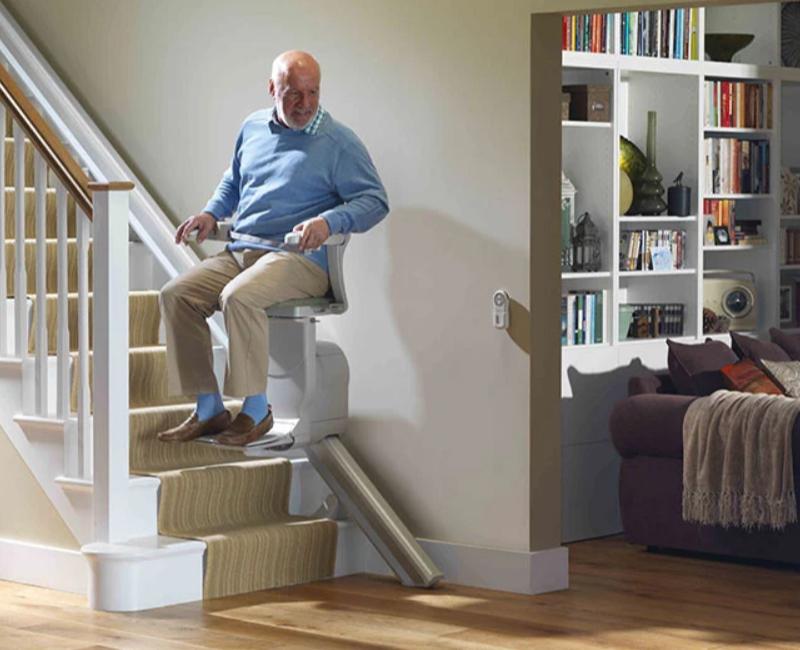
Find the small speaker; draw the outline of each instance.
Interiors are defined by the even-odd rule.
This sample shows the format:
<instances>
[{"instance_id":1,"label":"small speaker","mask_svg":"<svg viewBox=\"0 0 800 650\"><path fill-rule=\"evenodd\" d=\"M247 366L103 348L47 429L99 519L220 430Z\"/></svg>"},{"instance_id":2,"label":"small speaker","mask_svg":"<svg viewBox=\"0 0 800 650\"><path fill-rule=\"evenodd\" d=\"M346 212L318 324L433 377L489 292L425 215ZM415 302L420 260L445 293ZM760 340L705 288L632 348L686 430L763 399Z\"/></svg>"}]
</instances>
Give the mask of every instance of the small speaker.
<instances>
[{"instance_id":1,"label":"small speaker","mask_svg":"<svg viewBox=\"0 0 800 650\"><path fill-rule=\"evenodd\" d=\"M703 288L704 292L703 303L704 309L710 309L718 318L727 320L730 330L738 331L757 329L758 320L757 297L754 274L744 271L707 271L704 275Z\"/></svg>"}]
</instances>

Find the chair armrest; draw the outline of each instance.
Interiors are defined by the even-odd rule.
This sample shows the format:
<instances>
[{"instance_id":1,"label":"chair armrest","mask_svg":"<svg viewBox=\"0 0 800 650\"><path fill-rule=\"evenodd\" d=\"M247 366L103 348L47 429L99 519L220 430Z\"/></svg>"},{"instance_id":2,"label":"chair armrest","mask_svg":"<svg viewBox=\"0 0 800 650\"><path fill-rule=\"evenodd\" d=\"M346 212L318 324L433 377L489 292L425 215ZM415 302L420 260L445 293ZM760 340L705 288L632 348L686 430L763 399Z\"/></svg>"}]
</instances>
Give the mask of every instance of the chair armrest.
<instances>
[{"instance_id":1,"label":"chair armrest","mask_svg":"<svg viewBox=\"0 0 800 650\"><path fill-rule=\"evenodd\" d=\"M622 457L649 456L682 458L682 434L683 420L688 407L697 397L693 396L658 394L650 393L628 397L615 404L610 415L609 425L612 441Z\"/></svg>"}]
</instances>

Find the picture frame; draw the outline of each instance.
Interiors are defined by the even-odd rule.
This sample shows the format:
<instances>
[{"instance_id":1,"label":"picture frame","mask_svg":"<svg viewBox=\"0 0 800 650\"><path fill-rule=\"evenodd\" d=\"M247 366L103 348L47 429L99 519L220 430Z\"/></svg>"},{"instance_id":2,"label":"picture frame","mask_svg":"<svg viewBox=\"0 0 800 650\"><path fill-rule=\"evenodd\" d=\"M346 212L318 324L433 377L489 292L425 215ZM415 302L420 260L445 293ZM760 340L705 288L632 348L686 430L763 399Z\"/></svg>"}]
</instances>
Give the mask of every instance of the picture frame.
<instances>
[{"instance_id":1,"label":"picture frame","mask_svg":"<svg viewBox=\"0 0 800 650\"><path fill-rule=\"evenodd\" d=\"M669 271L673 270L673 258L671 248L667 246L655 246L651 248L652 270L655 271Z\"/></svg>"},{"instance_id":2,"label":"picture frame","mask_svg":"<svg viewBox=\"0 0 800 650\"><path fill-rule=\"evenodd\" d=\"M714 245L718 246L731 245L730 234L727 226L714 226Z\"/></svg>"},{"instance_id":3,"label":"picture frame","mask_svg":"<svg viewBox=\"0 0 800 650\"><path fill-rule=\"evenodd\" d=\"M779 298L780 322L783 323L791 323L793 320L794 296L794 287L791 285L781 285Z\"/></svg>"}]
</instances>

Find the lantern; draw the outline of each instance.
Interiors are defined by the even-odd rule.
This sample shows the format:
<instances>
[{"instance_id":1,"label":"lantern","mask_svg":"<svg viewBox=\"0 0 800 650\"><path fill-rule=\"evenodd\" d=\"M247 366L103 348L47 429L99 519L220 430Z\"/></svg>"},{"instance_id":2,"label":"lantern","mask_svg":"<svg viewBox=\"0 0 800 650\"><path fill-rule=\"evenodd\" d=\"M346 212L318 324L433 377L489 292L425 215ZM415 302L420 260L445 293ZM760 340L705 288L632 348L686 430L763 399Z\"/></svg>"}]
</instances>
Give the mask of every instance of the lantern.
<instances>
[{"instance_id":1,"label":"lantern","mask_svg":"<svg viewBox=\"0 0 800 650\"><path fill-rule=\"evenodd\" d=\"M577 272L595 272L601 269L601 242L598 229L592 221L587 211L581 215L575 228L575 234L572 247L573 253L573 270Z\"/></svg>"},{"instance_id":2,"label":"lantern","mask_svg":"<svg viewBox=\"0 0 800 650\"><path fill-rule=\"evenodd\" d=\"M562 170L561 181L561 212L560 216L561 224L561 272L567 272L572 271L574 266L572 241L575 222L575 200L576 190L574 186Z\"/></svg>"}]
</instances>

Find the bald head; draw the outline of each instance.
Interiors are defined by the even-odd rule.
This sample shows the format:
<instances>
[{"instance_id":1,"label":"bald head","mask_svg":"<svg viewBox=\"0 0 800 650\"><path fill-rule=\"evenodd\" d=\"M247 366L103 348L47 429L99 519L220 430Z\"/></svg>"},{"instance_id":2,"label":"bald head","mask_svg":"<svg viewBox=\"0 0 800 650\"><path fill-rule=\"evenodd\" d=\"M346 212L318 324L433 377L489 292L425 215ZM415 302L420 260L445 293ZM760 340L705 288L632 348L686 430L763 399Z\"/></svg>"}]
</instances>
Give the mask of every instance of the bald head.
<instances>
[{"instance_id":1,"label":"bald head","mask_svg":"<svg viewBox=\"0 0 800 650\"><path fill-rule=\"evenodd\" d=\"M292 50L283 53L274 60L269 85L269 91L274 100L278 118L284 125L296 130L301 130L312 120L318 110L321 73L319 64L310 53L297 50Z\"/></svg>"},{"instance_id":2,"label":"bald head","mask_svg":"<svg viewBox=\"0 0 800 650\"><path fill-rule=\"evenodd\" d=\"M309 53L298 50L291 50L283 53L276 57L272 64L271 77L274 81L284 78L292 73L307 74L316 75L318 81L321 76L320 67L315 58Z\"/></svg>"}]
</instances>

